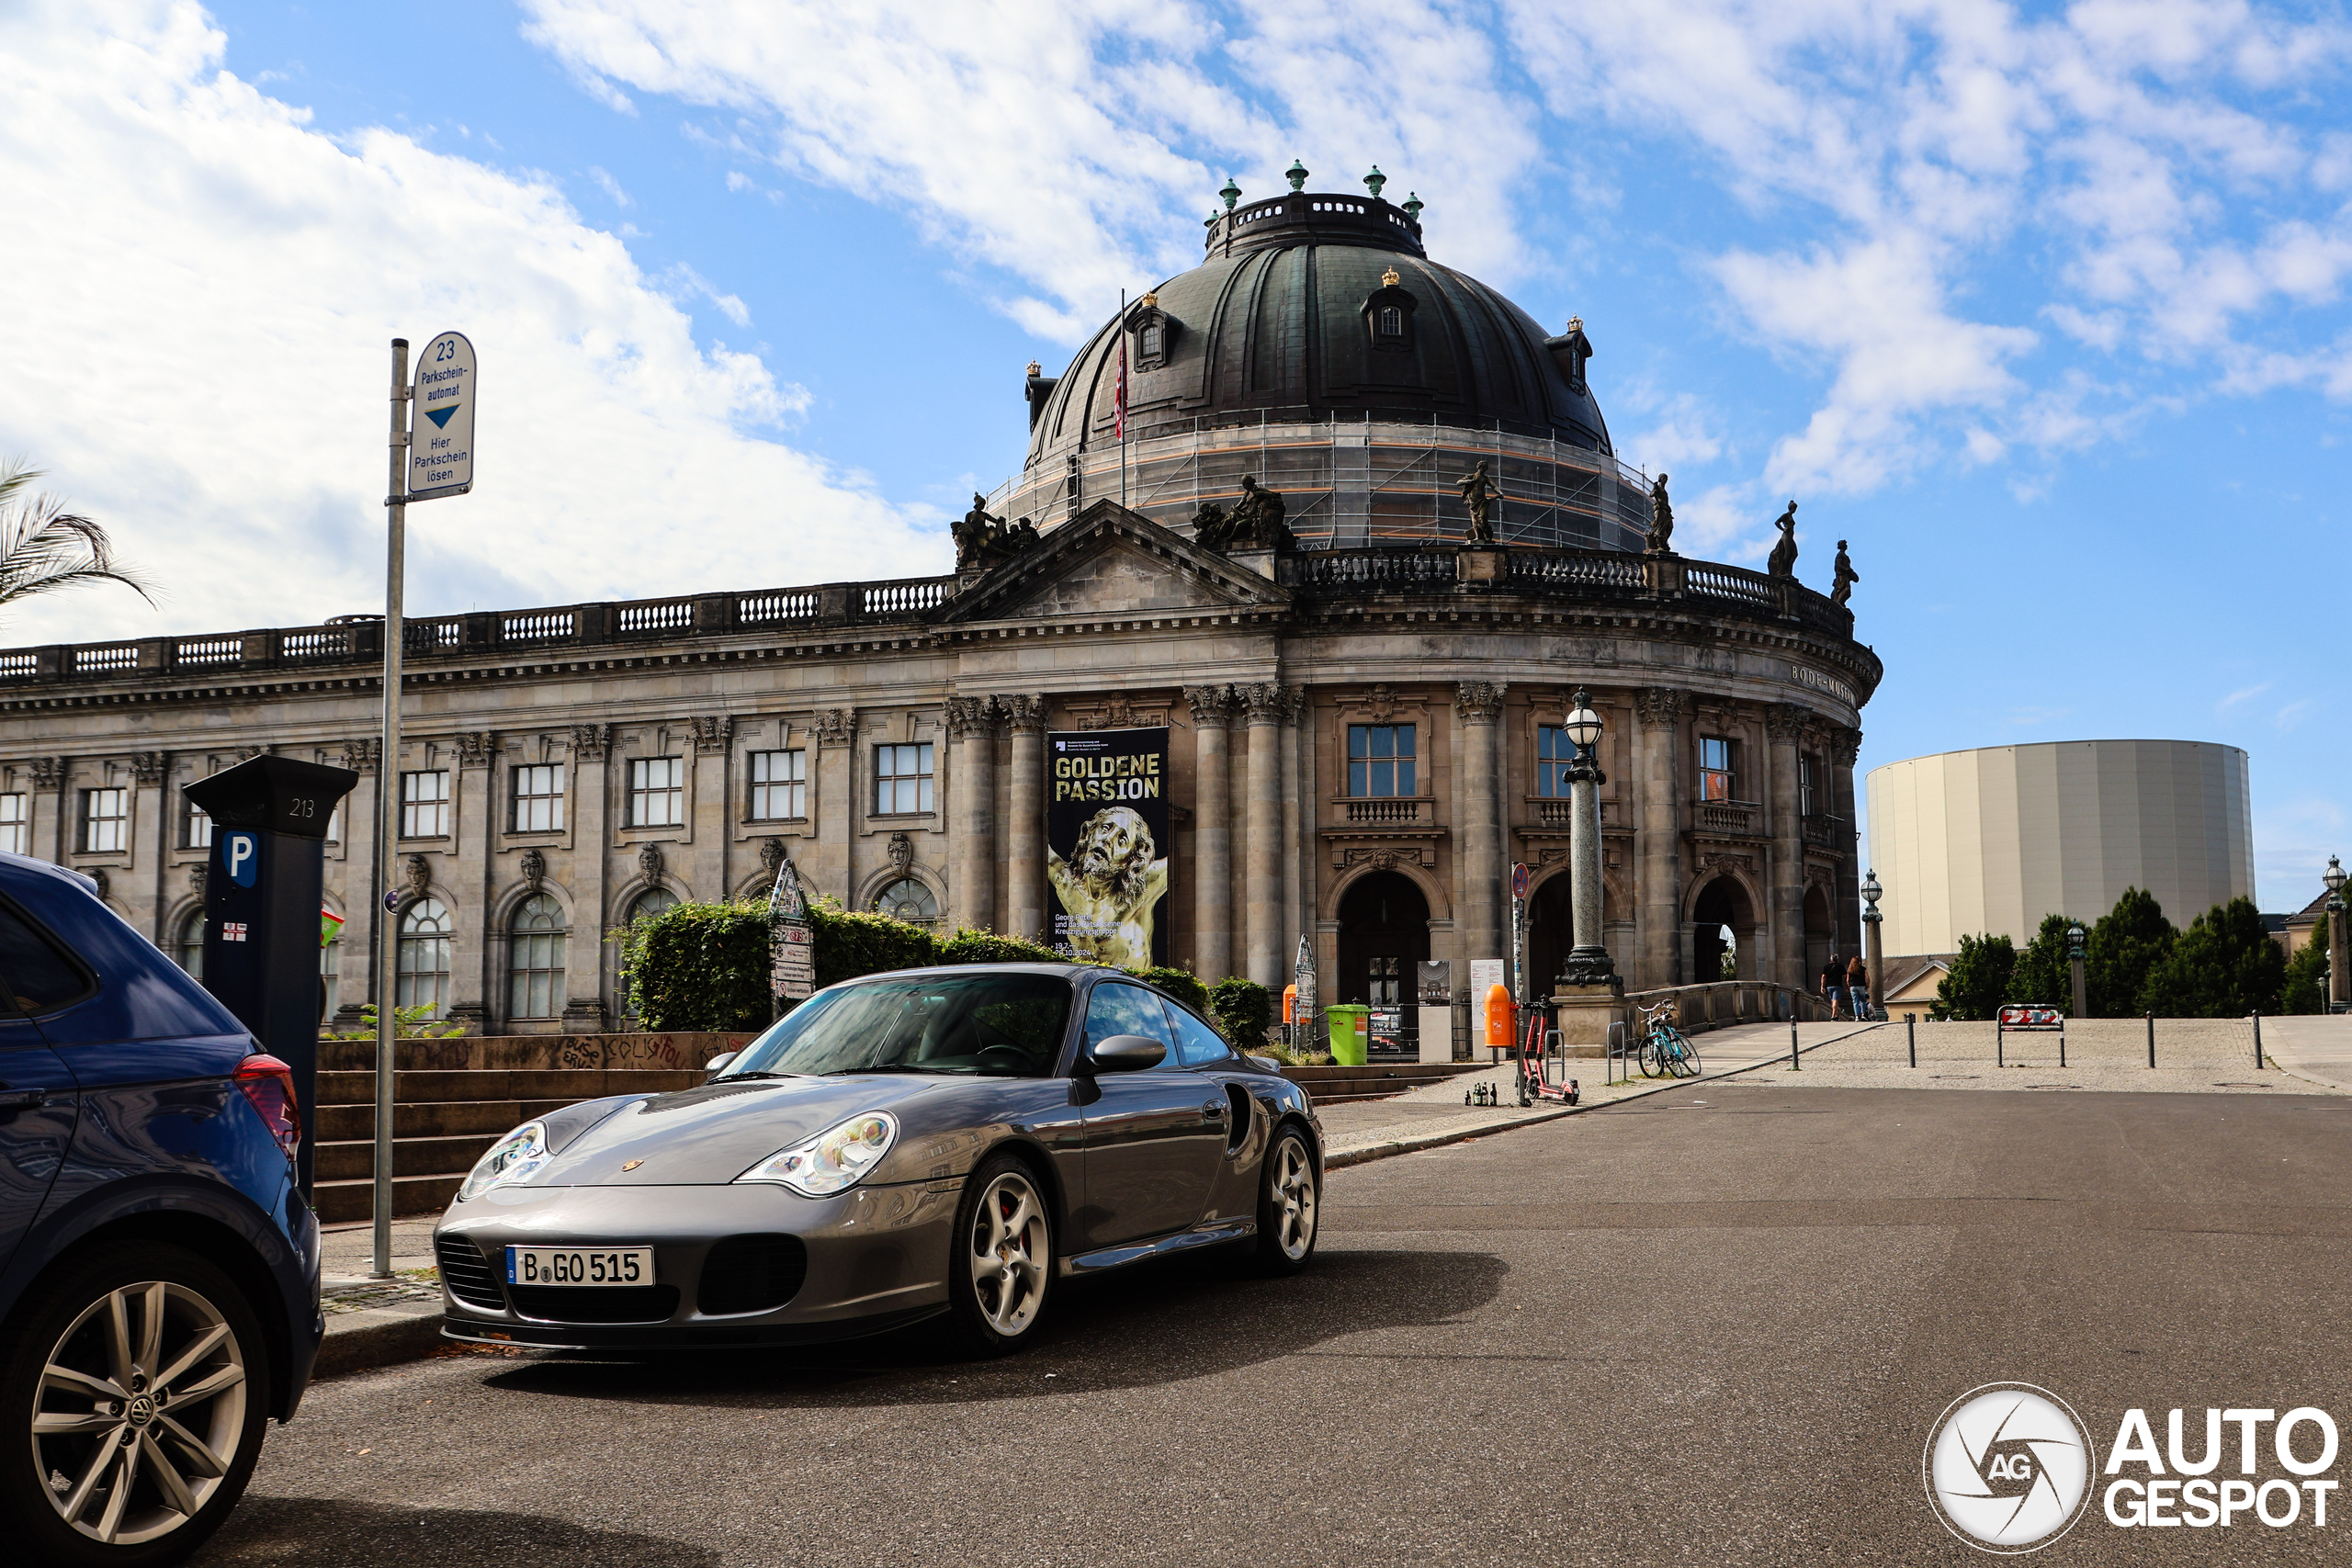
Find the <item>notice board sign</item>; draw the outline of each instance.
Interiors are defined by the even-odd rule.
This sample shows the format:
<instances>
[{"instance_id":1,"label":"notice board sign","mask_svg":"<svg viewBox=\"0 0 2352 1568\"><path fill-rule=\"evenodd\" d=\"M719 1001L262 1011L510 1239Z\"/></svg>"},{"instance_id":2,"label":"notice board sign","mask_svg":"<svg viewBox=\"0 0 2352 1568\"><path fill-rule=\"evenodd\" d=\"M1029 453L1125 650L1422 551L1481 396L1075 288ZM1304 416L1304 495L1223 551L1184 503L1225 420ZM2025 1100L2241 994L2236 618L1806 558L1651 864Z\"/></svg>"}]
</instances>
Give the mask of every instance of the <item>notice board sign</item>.
<instances>
[{"instance_id":1,"label":"notice board sign","mask_svg":"<svg viewBox=\"0 0 2352 1568\"><path fill-rule=\"evenodd\" d=\"M806 902L793 864L788 857L781 862L770 899L772 922L772 995L797 1003L814 992L813 932L808 920Z\"/></svg>"},{"instance_id":2,"label":"notice board sign","mask_svg":"<svg viewBox=\"0 0 2352 1568\"><path fill-rule=\"evenodd\" d=\"M1115 966L1138 968L1165 965L1168 947L1164 903L1170 889L1170 841L1167 792L1170 730L1163 728L1049 732L1046 818L1049 942L1057 951Z\"/></svg>"}]
</instances>

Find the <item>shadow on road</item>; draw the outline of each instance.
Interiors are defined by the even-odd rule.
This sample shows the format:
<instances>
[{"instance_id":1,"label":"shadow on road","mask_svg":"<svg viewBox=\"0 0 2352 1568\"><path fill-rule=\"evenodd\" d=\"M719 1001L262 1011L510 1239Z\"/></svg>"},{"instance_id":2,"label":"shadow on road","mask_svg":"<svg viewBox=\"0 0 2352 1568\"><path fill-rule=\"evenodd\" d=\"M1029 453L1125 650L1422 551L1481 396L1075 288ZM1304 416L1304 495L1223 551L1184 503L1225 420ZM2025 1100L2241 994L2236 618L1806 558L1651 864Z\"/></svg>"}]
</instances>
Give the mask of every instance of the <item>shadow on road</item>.
<instances>
[{"instance_id":1,"label":"shadow on road","mask_svg":"<svg viewBox=\"0 0 2352 1568\"><path fill-rule=\"evenodd\" d=\"M715 1568L721 1559L716 1551L635 1533L586 1528L560 1518L519 1513L390 1507L345 1500L250 1495L193 1561L197 1568L214 1563L257 1562L291 1568L413 1568L418 1563L542 1562L571 1568Z\"/></svg>"},{"instance_id":2,"label":"shadow on road","mask_svg":"<svg viewBox=\"0 0 2352 1568\"><path fill-rule=\"evenodd\" d=\"M1434 1324L1475 1311L1498 1296L1507 1265L1483 1253L1347 1251L1324 1253L1306 1273L1287 1280L1254 1279L1218 1260L1173 1260L1094 1280L1062 1281L1033 1343L1018 1355L987 1361L962 1360L944 1337L943 1319L847 1345L793 1350L683 1352L656 1358L615 1359L582 1351L540 1359L486 1378L484 1387L548 1395L729 1407L786 1405L808 1408L978 1402L1165 1384L1271 1361L1341 1335Z\"/></svg>"}]
</instances>

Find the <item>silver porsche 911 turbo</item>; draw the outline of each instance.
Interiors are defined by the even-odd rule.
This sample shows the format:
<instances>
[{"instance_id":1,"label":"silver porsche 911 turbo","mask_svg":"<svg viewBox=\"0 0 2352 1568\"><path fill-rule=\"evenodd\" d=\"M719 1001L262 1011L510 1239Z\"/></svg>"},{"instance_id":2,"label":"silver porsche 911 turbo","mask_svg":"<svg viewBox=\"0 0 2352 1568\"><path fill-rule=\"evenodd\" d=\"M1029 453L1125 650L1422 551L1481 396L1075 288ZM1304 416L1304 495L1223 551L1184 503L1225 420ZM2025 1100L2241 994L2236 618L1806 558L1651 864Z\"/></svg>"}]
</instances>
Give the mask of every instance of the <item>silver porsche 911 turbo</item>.
<instances>
[{"instance_id":1,"label":"silver porsche 911 turbo","mask_svg":"<svg viewBox=\"0 0 2352 1568\"><path fill-rule=\"evenodd\" d=\"M1272 1273L1305 1268L1316 1247L1321 1129L1307 1095L1261 1060L1237 1054L1201 1017L1120 972L1081 965L993 964L876 975L820 990L692 1090L584 1101L516 1128L483 1156L435 1230L450 1337L514 1345L621 1348L797 1345L867 1334L941 1314L973 1353L1009 1351L1030 1337L1058 1280L1209 1245L1246 1247Z\"/></svg>"}]
</instances>

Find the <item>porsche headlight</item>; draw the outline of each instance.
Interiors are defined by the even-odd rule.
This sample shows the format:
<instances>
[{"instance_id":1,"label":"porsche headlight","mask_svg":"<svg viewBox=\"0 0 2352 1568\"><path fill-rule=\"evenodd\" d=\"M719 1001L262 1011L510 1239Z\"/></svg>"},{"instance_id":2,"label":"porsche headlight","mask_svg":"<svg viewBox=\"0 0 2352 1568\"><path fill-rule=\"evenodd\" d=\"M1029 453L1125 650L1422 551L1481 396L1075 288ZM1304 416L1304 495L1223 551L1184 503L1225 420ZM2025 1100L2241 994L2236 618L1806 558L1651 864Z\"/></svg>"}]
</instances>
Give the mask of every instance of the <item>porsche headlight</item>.
<instances>
[{"instance_id":1,"label":"porsche headlight","mask_svg":"<svg viewBox=\"0 0 2352 1568\"><path fill-rule=\"evenodd\" d=\"M848 1190L874 1169L891 1147L899 1130L895 1118L884 1111L862 1113L805 1142L776 1153L742 1173L736 1180L776 1183L810 1197L831 1196Z\"/></svg>"},{"instance_id":2,"label":"porsche headlight","mask_svg":"<svg viewBox=\"0 0 2352 1568\"><path fill-rule=\"evenodd\" d=\"M459 1201L469 1201L492 1186L527 1177L547 1163L551 1155L547 1147L544 1123L533 1121L521 1126L501 1138L477 1163L457 1194Z\"/></svg>"}]
</instances>

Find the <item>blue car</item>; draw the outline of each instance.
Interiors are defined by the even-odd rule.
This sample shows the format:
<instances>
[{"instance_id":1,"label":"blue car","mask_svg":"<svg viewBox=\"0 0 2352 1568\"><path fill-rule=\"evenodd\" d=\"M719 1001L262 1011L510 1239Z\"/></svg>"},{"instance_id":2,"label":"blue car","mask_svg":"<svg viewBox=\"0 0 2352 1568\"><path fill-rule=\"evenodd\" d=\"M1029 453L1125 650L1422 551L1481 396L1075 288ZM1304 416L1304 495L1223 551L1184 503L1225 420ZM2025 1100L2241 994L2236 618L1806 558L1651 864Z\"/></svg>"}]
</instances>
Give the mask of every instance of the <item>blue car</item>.
<instances>
[{"instance_id":1,"label":"blue car","mask_svg":"<svg viewBox=\"0 0 2352 1568\"><path fill-rule=\"evenodd\" d=\"M259 1051L246 1029L211 995L106 907L79 875L34 860L0 853L0 1516L7 1531L6 1561L29 1564L153 1564L185 1558L226 1517L251 1477L268 1419L291 1417L321 1343L318 1228L295 1179L300 1122L290 1068Z\"/></svg>"}]
</instances>

